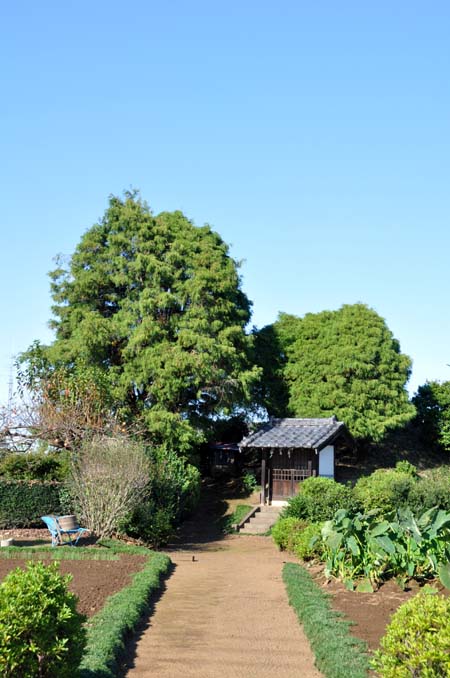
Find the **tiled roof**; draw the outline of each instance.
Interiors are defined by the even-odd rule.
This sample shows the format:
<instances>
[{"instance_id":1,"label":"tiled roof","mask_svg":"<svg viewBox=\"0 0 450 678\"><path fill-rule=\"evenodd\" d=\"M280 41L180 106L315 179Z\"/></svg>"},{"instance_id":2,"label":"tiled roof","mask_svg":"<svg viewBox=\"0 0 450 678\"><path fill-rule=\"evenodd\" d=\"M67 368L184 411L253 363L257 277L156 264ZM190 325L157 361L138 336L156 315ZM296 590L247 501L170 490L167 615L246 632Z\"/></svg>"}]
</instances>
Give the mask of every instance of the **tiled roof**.
<instances>
[{"instance_id":1,"label":"tiled roof","mask_svg":"<svg viewBox=\"0 0 450 678\"><path fill-rule=\"evenodd\" d=\"M335 417L330 418L306 419L284 418L271 420L257 431L238 443L240 448L289 448L294 449L298 448L319 450L324 447L339 433L345 429L343 422L338 422Z\"/></svg>"}]
</instances>

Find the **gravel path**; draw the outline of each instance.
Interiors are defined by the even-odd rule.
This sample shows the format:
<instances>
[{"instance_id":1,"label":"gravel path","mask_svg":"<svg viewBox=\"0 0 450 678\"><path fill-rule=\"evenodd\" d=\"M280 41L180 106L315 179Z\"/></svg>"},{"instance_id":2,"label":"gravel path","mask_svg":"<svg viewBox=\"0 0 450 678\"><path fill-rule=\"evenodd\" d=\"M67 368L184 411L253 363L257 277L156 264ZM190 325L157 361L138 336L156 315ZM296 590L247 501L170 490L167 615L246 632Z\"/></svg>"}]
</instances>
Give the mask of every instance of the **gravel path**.
<instances>
[{"instance_id":1,"label":"gravel path","mask_svg":"<svg viewBox=\"0 0 450 678\"><path fill-rule=\"evenodd\" d=\"M166 590L157 602L148 626L137 643L135 655L128 662L127 678L275 678L319 678L321 674L315 669L313 655L293 610L288 604L281 573L284 557L276 549L269 537L231 536L215 541L204 539L192 540L192 535L169 554L176 567L168 580ZM205 537L201 527L197 524L197 537Z\"/></svg>"}]
</instances>

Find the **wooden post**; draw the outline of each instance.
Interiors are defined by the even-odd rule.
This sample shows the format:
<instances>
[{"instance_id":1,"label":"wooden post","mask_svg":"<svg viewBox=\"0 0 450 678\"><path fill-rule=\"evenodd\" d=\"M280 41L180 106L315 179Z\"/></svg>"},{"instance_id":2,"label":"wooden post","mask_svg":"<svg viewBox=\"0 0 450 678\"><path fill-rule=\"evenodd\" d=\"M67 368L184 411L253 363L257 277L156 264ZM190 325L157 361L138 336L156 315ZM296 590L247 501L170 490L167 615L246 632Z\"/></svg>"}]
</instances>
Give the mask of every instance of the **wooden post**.
<instances>
[{"instance_id":1,"label":"wooden post","mask_svg":"<svg viewBox=\"0 0 450 678\"><path fill-rule=\"evenodd\" d=\"M262 453L261 477L261 503L264 505L266 501L266 452L264 449Z\"/></svg>"}]
</instances>

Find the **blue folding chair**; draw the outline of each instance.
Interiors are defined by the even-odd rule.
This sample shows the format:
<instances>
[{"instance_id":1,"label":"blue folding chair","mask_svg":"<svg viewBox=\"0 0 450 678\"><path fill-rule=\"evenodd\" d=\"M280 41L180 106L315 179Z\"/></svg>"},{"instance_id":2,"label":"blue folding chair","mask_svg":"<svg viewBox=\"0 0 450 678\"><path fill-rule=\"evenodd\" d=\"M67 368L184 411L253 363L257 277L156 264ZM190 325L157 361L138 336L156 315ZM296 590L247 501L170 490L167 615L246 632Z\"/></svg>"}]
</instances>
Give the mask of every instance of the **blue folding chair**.
<instances>
[{"instance_id":1,"label":"blue folding chair","mask_svg":"<svg viewBox=\"0 0 450 678\"><path fill-rule=\"evenodd\" d=\"M72 529L63 529L60 524L56 515L41 516L42 521L43 520L51 534L52 540L52 547L55 547L59 545L67 545L76 546L82 534L87 531L87 528L83 528L78 526ZM64 537L66 537L66 541L64 541Z\"/></svg>"}]
</instances>

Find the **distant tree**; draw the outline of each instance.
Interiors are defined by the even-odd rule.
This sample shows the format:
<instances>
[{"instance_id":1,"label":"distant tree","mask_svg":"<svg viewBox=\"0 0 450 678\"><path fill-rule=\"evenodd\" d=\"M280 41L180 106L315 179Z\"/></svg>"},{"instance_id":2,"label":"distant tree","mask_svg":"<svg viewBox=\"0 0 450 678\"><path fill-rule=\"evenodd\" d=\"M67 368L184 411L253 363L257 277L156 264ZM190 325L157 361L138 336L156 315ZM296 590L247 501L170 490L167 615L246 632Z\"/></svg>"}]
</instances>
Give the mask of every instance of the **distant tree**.
<instances>
[{"instance_id":1,"label":"distant tree","mask_svg":"<svg viewBox=\"0 0 450 678\"><path fill-rule=\"evenodd\" d=\"M51 273L54 318L51 324L57 335L51 346L32 345L21 357L23 380L29 387L42 390L60 373L77 375L77 390L85 369L96 372L95 383L100 384L113 415L128 423L140 417L153 444L187 453L202 437L202 432L212 418L248 400L251 388L259 373L249 360L250 337L245 332L251 305L241 288L237 262L230 257L227 245L209 226L196 227L180 212L153 214L135 191L122 198L111 197L104 218L85 233L66 267L61 265ZM61 390L53 389L54 416L61 410Z\"/></svg>"},{"instance_id":2,"label":"distant tree","mask_svg":"<svg viewBox=\"0 0 450 678\"><path fill-rule=\"evenodd\" d=\"M264 353L264 360L258 360L264 372L270 376L268 393L263 394L262 404L266 406L269 414L302 417L325 417L335 415L346 424L356 438L379 441L388 430L404 425L414 416L415 408L410 402L405 387L411 371L411 360L400 352L399 342L395 339L382 318L373 310L362 304L345 305L338 310L306 315L302 318L280 313L278 321L271 326L260 331L256 346L270 337L275 352L271 359L269 350ZM286 400L284 388L289 395Z\"/></svg>"},{"instance_id":3,"label":"distant tree","mask_svg":"<svg viewBox=\"0 0 450 678\"><path fill-rule=\"evenodd\" d=\"M440 447L447 451L450 450L450 381L441 382L435 381L430 381L419 387L413 399L417 412L416 422L420 425L423 439L427 443L431 445Z\"/></svg>"}]
</instances>

